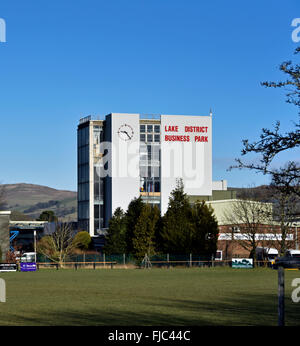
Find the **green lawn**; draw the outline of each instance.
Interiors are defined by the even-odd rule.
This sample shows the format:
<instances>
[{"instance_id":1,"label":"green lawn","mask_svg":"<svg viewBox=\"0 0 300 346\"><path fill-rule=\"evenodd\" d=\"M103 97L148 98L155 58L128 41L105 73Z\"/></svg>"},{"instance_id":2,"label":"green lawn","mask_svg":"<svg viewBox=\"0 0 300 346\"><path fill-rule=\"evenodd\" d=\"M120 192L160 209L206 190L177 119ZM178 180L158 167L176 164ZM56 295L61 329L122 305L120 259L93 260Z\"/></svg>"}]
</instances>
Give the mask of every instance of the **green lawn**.
<instances>
[{"instance_id":1,"label":"green lawn","mask_svg":"<svg viewBox=\"0 0 300 346\"><path fill-rule=\"evenodd\" d=\"M0 303L0 325L138 325L167 325L171 326L206 325L277 325L277 271L269 269L194 268L196 269L112 269L52 270L45 269L35 272L0 273L0 277L6 280L7 292L7 303ZM286 299L286 325L300 325L300 303L293 303L291 299L291 282L293 278L300 277L300 271L285 271Z\"/></svg>"}]
</instances>

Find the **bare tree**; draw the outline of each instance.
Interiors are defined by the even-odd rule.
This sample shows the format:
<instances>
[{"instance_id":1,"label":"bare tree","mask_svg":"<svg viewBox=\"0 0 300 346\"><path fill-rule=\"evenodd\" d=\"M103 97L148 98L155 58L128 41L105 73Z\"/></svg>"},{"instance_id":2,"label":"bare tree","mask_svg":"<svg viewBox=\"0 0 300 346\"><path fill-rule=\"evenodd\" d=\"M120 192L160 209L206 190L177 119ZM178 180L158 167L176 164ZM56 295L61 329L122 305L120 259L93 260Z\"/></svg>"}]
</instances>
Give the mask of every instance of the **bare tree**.
<instances>
[{"instance_id":1,"label":"bare tree","mask_svg":"<svg viewBox=\"0 0 300 346\"><path fill-rule=\"evenodd\" d=\"M233 201L228 209L224 211L223 216L225 223L231 228L232 236L232 240L240 245L244 249L249 252L251 257L256 261L256 249L260 244L264 243L265 238L264 234L269 225L272 221L272 203L264 203L247 199L239 199L234 201Z\"/></svg>"},{"instance_id":2,"label":"bare tree","mask_svg":"<svg viewBox=\"0 0 300 346\"><path fill-rule=\"evenodd\" d=\"M288 191L300 195L300 161L289 161L285 166L278 169L271 167L273 160L281 153L297 149L300 145L300 64L294 64L290 61L285 61L280 66L280 70L287 76L287 80L283 82L263 82L262 85L269 88L283 88L286 92L286 102L295 105L298 109L298 119L294 122L294 126L289 132L281 133L280 124L278 120L272 129L263 128L259 139L251 143L248 139L243 140L242 156L253 153L259 156L257 163L246 162L240 158L236 159L236 165L229 168L249 169L266 175L270 175L273 181L277 185L284 185ZM300 54L300 46L295 50L295 54Z\"/></svg>"},{"instance_id":3,"label":"bare tree","mask_svg":"<svg viewBox=\"0 0 300 346\"><path fill-rule=\"evenodd\" d=\"M277 250L282 256L288 248L295 246L295 240L290 238L291 230L294 222L297 218L299 214L300 204L300 199L298 195L289 189L285 184L279 185L274 181L271 185L273 192L272 201L274 206L273 213L274 221L278 224L279 230L277 229L273 230L275 240L274 245Z\"/></svg>"},{"instance_id":4,"label":"bare tree","mask_svg":"<svg viewBox=\"0 0 300 346\"><path fill-rule=\"evenodd\" d=\"M73 239L74 233L71 227L71 224L66 222L57 222L55 225L55 231L51 234L43 237L37 244L37 252L44 255L51 260L60 264L64 263L67 256L73 253L74 249Z\"/></svg>"}]
</instances>

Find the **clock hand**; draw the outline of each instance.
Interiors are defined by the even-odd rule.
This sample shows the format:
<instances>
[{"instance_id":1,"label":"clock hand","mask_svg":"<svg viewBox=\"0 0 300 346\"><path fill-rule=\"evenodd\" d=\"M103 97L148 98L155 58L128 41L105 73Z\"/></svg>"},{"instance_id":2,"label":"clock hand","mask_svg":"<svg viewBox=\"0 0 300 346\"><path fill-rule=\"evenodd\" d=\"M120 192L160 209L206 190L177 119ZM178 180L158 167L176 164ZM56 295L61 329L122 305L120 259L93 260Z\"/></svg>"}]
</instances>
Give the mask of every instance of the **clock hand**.
<instances>
[{"instance_id":1,"label":"clock hand","mask_svg":"<svg viewBox=\"0 0 300 346\"><path fill-rule=\"evenodd\" d=\"M130 140L130 138L131 138L127 132L128 131L121 131L121 132L126 134Z\"/></svg>"}]
</instances>

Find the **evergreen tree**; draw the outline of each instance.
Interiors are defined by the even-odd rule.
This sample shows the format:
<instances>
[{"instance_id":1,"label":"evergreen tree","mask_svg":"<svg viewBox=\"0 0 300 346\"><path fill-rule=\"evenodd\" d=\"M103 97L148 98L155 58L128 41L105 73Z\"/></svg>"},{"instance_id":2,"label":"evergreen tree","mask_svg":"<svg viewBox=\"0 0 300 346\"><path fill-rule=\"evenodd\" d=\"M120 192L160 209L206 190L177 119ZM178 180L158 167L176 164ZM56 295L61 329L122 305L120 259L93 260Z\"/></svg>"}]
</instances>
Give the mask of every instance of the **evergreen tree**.
<instances>
[{"instance_id":1,"label":"evergreen tree","mask_svg":"<svg viewBox=\"0 0 300 346\"><path fill-rule=\"evenodd\" d=\"M56 222L58 221L58 219L54 212L55 211L49 210L47 210L42 212L37 220L37 221L41 221Z\"/></svg>"},{"instance_id":2,"label":"evergreen tree","mask_svg":"<svg viewBox=\"0 0 300 346\"><path fill-rule=\"evenodd\" d=\"M155 251L155 230L156 224L160 218L160 211L156 206L152 207L148 204L145 204L135 226L132 242L133 244L134 255L138 260L142 260L146 254L149 256L153 255Z\"/></svg>"},{"instance_id":3,"label":"evergreen tree","mask_svg":"<svg viewBox=\"0 0 300 346\"><path fill-rule=\"evenodd\" d=\"M161 217L160 210L159 211L159 218L156 223L155 228L155 252L158 253L163 253L165 252L164 241L162 234L163 224L163 217Z\"/></svg>"},{"instance_id":4,"label":"evergreen tree","mask_svg":"<svg viewBox=\"0 0 300 346\"><path fill-rule=\"evenodd\" d=\"M109 226L106 237L106 243L104 247L104 252L108 254L121 254L126 252L126 244L125 240L126 226L125 213L121 208L117 208L109 222Z\"/></svg>"},{"instance_id":5,"label":"evergreen tree","mask_svg":"<svg viewBox=\"0 0 300 346\"><path fill-rule=\"evenodd\" d=\"M213 208L211 206L207 206L203 200L201 203L196 203L193 208L193 215L194 229L192 245L191 253L198 254L210 260L212 255L214 257L217 249L218 231L218 224L214 214Z\"/></svg>"},{"instance_id":6,"label":"evergreen tree","mask_svg":"<svg viewBox=\"0 0 300 346\"><path fill-rule=\"evenodd\" d=\"M131 201L129 205L125 216L126 224L125 243L126 241L126 252L129 254L134 252L133 242L132 241L134 236L134 232L137 221L139 218L143 209L144 205L141 196L139 198L135 198Z\"/></svg>"},{"instance_id":7,"label":"evergreen tree","mask_svg":"<svg viewBox=\"0 0 300 346\"><path fill-rule=\"evenodd\" d=\"M181 178L179 179L175 188L171 193L169 200L168 209L163 218L163 222L160 240L161 244L159 246L164 253L181 254L189 253L192 249L192 241L194 229L193 224L192 209L187 195L184 191L184 186Z\"/></svg>"}]
</instances>

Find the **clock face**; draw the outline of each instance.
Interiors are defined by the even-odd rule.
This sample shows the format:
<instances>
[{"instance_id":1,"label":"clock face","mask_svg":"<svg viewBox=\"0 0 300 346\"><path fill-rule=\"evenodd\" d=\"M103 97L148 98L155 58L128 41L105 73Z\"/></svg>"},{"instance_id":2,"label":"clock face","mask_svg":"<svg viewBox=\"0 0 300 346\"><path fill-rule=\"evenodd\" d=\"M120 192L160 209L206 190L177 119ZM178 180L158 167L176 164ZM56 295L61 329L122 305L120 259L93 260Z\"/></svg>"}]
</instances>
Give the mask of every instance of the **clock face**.
<instances>
[{"instance_id":1,"label":"clock face","mask_svg":"<svg viewBox=\"0 0 300 346\"><path fill-rule=\"evenodd\" d=\"M118 134L119 138L125 141L130 141L133 137L134 132L132 127L131 126L127 124L122 124L118 130Z\"/></svg>"}]
</instances>

